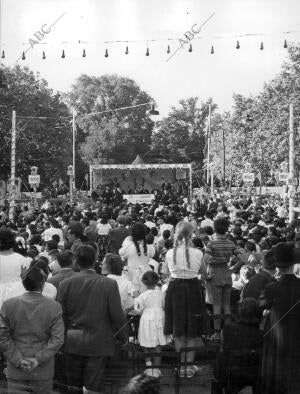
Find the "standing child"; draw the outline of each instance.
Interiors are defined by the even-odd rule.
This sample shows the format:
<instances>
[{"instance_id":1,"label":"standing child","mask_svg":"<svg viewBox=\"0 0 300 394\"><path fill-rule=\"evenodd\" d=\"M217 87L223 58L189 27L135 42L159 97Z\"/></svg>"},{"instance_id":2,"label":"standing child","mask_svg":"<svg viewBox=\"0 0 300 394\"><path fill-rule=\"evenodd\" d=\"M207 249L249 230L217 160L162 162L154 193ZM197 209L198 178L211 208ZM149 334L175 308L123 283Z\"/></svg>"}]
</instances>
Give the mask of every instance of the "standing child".
<instances>
[{"instance_id":1,"label":"standing child","mask_svg":"<svg viewBox=\"0 0 300 394\"><path fill-rule=\"evenodd\" d=\"M160 346L166 345L168 342L168 337L165 336L163 331L164 327L164 295L160 288L156 287L159 281L159 275L153 271L146 271L142 277L142 282L146 287L148 289L135 299L134 309L141 314L138 337L140 345L145 348L145 351L150 352L160 352ZM156 357L153 361L150 358L146 360L146 366L148 367L145 371L145 373L151 376L159 377L161 374L160 369L154 367L160 363L160 357ZM153 364L154 368L150 368Z\"/></svg>"}]
</instances>

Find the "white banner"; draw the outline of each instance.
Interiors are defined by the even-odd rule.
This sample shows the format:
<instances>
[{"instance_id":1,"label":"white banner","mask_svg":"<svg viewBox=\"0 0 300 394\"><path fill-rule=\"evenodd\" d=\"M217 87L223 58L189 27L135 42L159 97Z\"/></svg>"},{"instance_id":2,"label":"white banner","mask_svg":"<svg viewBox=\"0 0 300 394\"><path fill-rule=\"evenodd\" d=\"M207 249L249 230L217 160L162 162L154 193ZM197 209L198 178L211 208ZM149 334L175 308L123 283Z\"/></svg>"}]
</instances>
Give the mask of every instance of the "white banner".
<instances>
[{"instance_id":1,"label":"white banner","mask_svg":"<svg viewBox=\"0 0 300 394\"><path fill-rule=\"evenodd\" d=\"M152 200L154 200L155 197L154 194L135 194L125 195L124 193L123 198L123 200L127 200L129 202L127 203L137 204L135 203L144 204L151 204Z\"/></svg>"},{"instance_id":2,"label":"white banner","mask_svg":"<svg viewBox=\"0 0 300 394\"><path fill-rule=\"evenodd\" d=\"M254 182L255 176L254 178L254 173L243 173L242 178L244 182L248 182L250 183Z\"/></svg>"},{"instance_id":3,"label":"white banner","mask_svg":"<svg viewBox=\"0 0 300 394\"><path fill-rule=\"evenodd\" d=\"M279 182L283 182L286 183L289 177L289 173L285 173L285 172L283 173L279 173L278 178Z\"/></svg>"},{"instance_id":4,"label":"white banner","mask_svg":"<svg viewBox=\"0 0 300 394\"><path fill-rule=\"evenodd\" d=\"M182 179L186 179L186 175L187 175L186 171L185 171L181 169L176 169L176 178L177 180Z\"/></svg>"},{"instance_id":5,"label":"white banner","mask_svg":"<svg viewBox=\"0 0 300 394\"><path fill-rule=\"evenodd\" d=\"M28 181L30 185L36 185L40 183L40 175L29 175L28 177Z\"/></svg>"}]
</instances>

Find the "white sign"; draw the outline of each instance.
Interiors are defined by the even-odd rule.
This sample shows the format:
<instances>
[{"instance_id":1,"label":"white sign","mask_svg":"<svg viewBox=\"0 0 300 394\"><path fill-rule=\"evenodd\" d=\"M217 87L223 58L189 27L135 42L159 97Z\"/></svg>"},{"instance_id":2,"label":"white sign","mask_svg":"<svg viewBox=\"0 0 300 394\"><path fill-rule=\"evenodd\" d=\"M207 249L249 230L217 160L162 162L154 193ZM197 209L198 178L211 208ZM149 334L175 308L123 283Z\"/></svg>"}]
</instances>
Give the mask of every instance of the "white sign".
<instances>
[{"instance_id":1,"label":"white sign","mask_svg":"<svg viewBox=\"0 0 300 394\"><path fill-rule=\"evenodd\" d=\"M72 165L69 165L68 168L67 175L70 176L74 176L74 170Z\"/></svg>"},{"instance_id":2,"label":"white sign","mask_svg":"<svg viewBox=\"0 0 300 394\"><path fill-rule=\"evenodd\" d=\"M123 198L123 199L128 201L128 203L137 204L135 203L142 204L151 204L152 200L154 200L155 197L154 194L135 194L125 195L124 193Z\"/></svg>"},{"instance_id":3,"label":"white sign","mask_svg":"<svg viewBox=\"0 0 300 394\"><path fill-rule=\"evenodd\" d=\"M29 175L28 177L28 181L30 185L36 185L40 183L40 175Z\"/></svg>"},{"instance_id":4,"label":"white sign","mask_svg":"<svg viewBox=\"0 0 300 394\"><path fill-rule=\"evenodd\" d=\"M289 177L289 173L285 172L282 172L281 174L280 172L278 178L279 182L287 182L287 181Z\"/></svg>"},{"instance_id":5,"label":"white sign","mask_svg":"<svg viewBox=\"0 0 300 394\"><path fill-rule=\"evenodd\" d=\"M250 183L254 182L254 173L243 173L242 176L242 178L244 182L248 182Z\"/></svg>"},{"instance_id":6,"label":"white sign","mask_svg":"<svg viewBox=\"0 0 300 394\"><path fill-rule=\"evenodd\" d=\"M180 169L176 169L176 178L177 180L182 179L186 179L186 175L187 175L185 170Z\"/></svg>"}]
</instances>

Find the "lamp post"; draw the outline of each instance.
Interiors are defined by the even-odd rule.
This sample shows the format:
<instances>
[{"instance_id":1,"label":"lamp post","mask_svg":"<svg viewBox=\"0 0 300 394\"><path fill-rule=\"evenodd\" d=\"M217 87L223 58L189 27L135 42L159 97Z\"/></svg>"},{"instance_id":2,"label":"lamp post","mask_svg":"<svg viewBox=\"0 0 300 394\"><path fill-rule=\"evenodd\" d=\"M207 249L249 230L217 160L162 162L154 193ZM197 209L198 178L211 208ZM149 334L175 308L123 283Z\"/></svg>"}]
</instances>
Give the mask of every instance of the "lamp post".
<instances>
[{"instance_id":1,"label":"lamp post","mask_svg":"<svg viewBox=\"0 0 300 394\"><path fill-rule=\"evenodd\" d=\"M290 103L289 110L289 220L290 224L293 219L294 215L294 200L295 196L294 185L294 177L295 173L294 166L295 160L294 139L294 131L293 124L294 120L293 109L293 105L294 104Z\"/></svg>"}]
</instances>

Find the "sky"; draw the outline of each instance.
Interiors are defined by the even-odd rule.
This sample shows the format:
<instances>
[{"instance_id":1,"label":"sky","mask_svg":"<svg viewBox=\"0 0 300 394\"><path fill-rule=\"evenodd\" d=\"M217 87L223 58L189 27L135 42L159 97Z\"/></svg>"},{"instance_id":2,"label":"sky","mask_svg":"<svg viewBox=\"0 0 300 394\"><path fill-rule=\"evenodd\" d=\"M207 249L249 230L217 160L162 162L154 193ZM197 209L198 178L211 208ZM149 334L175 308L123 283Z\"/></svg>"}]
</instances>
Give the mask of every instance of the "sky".
<instances>
[{"instance_id":1,"label":"sky","mask_svg":"<svg viewBox=\"0 0 300 394\"><path fill-rule=\"evenodd\" d=\"M82 73L95 76L112 73L131 78L156 101L161 116L166 116L172 107L177 105L180 99L197 96L204 101L211 96L221 111L231 109L233 103L232 94L255 95L263 88L263 84L276 76L287 57L287 50L283 48L284 38L289 42L300 42L300 0L118 0L1 0L1 49L5 51L3 64L11 66L17 63L28 67L47 80L50 87L55 90L67 92ZM209 16L213 16L190 41L193 51L188 53L188 45L180 44L179 39L185 39L184 34L194 26L195 31ZM42 37L36 38L35 33L42 30L49 31ZM26 51L26 60L20 60L22 51ZM177 48L181 48L172 58L168 58ZM239 51L235 48L237 39L241 45ZM169 56L166 51L168 44L172 50ZM105 49L109 50L109 57L104 57ZM145 56L147 45L151 56ZM125 55L125 46L128 45L129 54ZM262 40L265 50L259 50ZM37 41L30 47L30 39ZM86 58L82 57L83 48L86 52ZM66 58L60 58L64 49ZM213 44L214 54L209 53ZM46 60L41 59L45 50ZM120 43L108 41L129 41Z\"/></svg>"}]
</instances>

